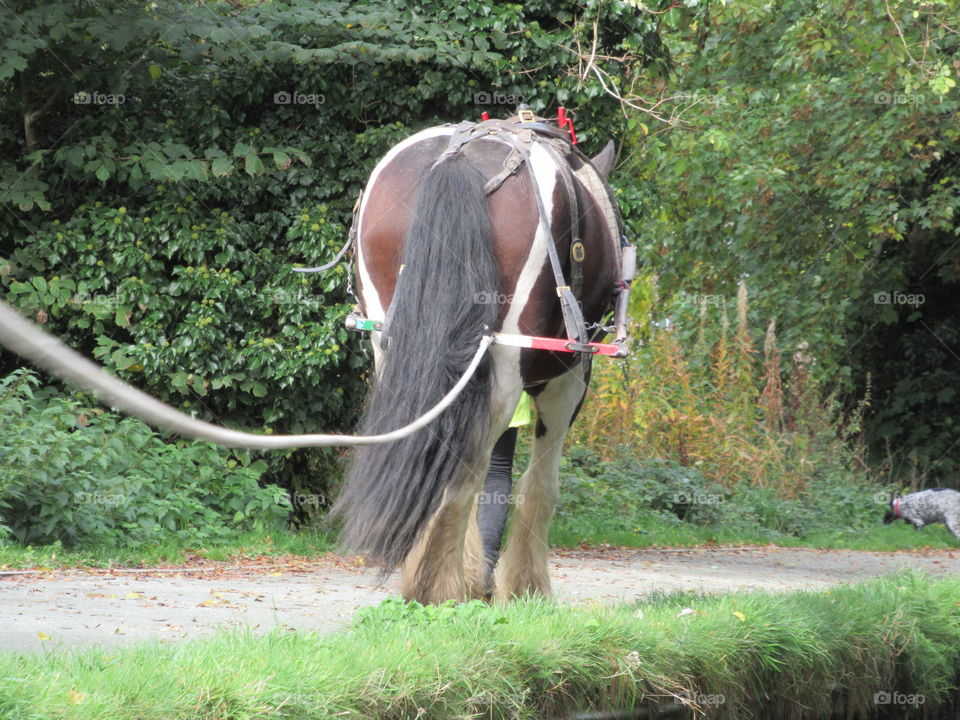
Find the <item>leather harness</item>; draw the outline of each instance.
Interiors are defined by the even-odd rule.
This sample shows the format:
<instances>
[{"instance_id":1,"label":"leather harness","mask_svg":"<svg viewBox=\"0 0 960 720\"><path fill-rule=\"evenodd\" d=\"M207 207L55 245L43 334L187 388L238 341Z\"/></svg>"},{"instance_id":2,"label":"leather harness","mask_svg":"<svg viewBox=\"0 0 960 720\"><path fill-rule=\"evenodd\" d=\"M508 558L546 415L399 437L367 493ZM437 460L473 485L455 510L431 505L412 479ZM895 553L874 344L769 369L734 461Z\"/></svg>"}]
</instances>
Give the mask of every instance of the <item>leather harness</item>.
<instances>
[{"instance_id":1,"label":"leather harness","mask_svg":"<svg viewBox=\"0 0 960 720\"><path fill-rule=\"evenodd\" d=\"M547 230L547 249L568 338L567 350L580 352L585 377L589 370L591 355L598 350L591 345L580 302L582 291L585 250L581 239L579 205L575 175L567 156L577 153L583 163L590 164L588 158L572 145L566 131L546 124L527 111L523 115L507 120L464 121L454 126L445 149L434 165L460 151L468 143L476 139L493 137L509 145L512 149L505 159L501 171L484 183L484 190L487 195L497 191L508 178L526 164L537 203L539 215ZM536 142L552 159L565 192L570 213L570 282L566 281L551 226L551 219L546 210L530 159L530 152ZM294 268L298 272L319 272L335 265L356 240L358 214L361 202L358 197L347 242L332 262L318 268ZM619 277L623 270L619 253L622 248L631 249L623 235L618 212L614 203L612 212L615 217L618 246L614 255L617 259ZM381 348L386 348L393 307L392 301L383 322L379 324ZM618 280L616 292L628 291L631 277ZM626 334L618 329L617 343L623 343ZM626 314L626 302L623 307L617 307L617 316ZM609 193L609 185L601 179L602 187Z\"/></svg>"},{"instance_id":2,"label":"leather harness","mask_svg":"<svg viewBox=\"0 0 960 720\"><path fill-rule=\"evenodd\" d=\"M570 349L580 350L584 366L589 365L591 350L588 344L589 338L580 303L583 281L584 246L581 240L579 204L573 172L566 156L574 152L566 132L537 121L509 120L487 120L479 123L464 121L455 126L445 149L435 164L462 150L465 145L476 139L493 137L509 145L512 149L505 159L501 171L487 181L483 189L489 195L498 190L507 178L526 165L533 188L541 221L546 225L548 237L546 245L560 303ZM547 211L530 160L531 148L535 142L552 158L554 166L559 170L560 181L565 193L570 214L570 280L566 280ZM387 320L389 325L390 312L388 307Z\"/></svg>"}]
</instances>

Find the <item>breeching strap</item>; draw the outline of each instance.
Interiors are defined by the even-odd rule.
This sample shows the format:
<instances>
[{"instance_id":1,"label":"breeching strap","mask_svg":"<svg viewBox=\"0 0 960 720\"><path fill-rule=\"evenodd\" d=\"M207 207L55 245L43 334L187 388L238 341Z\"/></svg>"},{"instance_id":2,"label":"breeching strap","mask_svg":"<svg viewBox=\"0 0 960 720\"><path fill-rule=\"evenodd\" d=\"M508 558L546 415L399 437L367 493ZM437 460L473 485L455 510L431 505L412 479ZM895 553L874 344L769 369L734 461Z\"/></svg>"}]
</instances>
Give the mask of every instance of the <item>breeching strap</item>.
<instances>
[{"instance_id":1,"label":"breeching strap","mask_svg":"<svg viewBox=\"0 0 960 720\"><path fill-rule=\"evenodd\" d=\"M400 440L423 428L450 406L470 381L493 339L492 335L483 335L476 352L461 378L435 406L409 424L388 433L366 436L328 434L262 435L232 430L191 417L116 378L54 337L23 318L9 305L0 300L0 344L63 379L90 391L106 404L123 410L156 427L184 436L213 442L228 447L259 449L284 449L298 447L375 445Z\"/></svg>"}]
</instances>

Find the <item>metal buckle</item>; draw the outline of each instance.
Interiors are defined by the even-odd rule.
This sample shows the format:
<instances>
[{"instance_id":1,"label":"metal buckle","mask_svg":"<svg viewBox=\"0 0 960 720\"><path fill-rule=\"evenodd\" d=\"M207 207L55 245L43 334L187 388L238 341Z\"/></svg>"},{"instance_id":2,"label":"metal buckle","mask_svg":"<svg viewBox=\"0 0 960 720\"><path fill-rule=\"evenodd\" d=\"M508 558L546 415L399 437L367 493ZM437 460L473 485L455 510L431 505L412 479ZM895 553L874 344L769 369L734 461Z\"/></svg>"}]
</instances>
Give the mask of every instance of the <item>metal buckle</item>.
<instances>
[{"instance_id":1,"label":"metal buckle","mask_svg":"<svg viewBox=\"0 0 960 720\"><path fill-rule=\"evenodd\" d=\"M581 343L570 341L565 344L566 349L572 352L576 352L590 354L597 354L601 351L597 345L589 343Z\"/></svg>"},{"instance_id":2,"label":"metal buckle","mask_svg":"<svg viewBox=\"0 0 960 720\"><path fill-rule=\"evenodd\" d=\"M571 255L574 261L578 263L582 263L585 257L585 250L582 242L576 241L571 247Z\"/></svg>"}]
</instances>

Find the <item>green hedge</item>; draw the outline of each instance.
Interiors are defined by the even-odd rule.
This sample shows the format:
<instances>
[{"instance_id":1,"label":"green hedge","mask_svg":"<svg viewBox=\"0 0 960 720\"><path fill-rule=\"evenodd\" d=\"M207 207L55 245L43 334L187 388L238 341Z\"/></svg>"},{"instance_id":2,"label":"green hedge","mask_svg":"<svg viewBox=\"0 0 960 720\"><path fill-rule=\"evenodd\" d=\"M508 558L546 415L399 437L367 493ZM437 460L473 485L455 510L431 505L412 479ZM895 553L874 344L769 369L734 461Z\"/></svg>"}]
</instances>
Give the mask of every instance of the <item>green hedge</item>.
<instances>
[{"instance_id":1,"label":"green hedge","mask_svg":"<svg viewBox=\"0 0 960 720\"><path fill-rule=\"evenodd\" d=\"M170 539L200 541L225 537L242 530L284 526L290 511L289 495L278 486L259 486L267 463L232 454L204 442L166 443L142 422L110 413L77 399L58 396L53 388L41 388L36 375L18 370L0 381L0 491L0 543L6 538L25 543L109 547Z\"/></svg>"},{"instance_id":2,"label":"green hedge","mask_svg":"<svg viewBox=\"0 0 960 720\"><path fill-rule=\"evenodd\" d=\"M597 151L622 124L616 102L564 72L571 58L560 46L582 38L601 9L551 1L524 4L277 1L239 9L235 2L27 2L0 8L0 33L11 39L0 56L0 199L7 212L0 214L0 295L75 347L96 357L119 377L201 417L244 429L294 433L352 429L361 403L369 360L341 323L353 300L344 270L306 278L290 271L294 264L316 265L330 260L345 240L352 206L375 161L400 139L427 125L511 113L519 96L546 113L562 102L576 109L584 148ZM337 450L318 449L266 454L271 479L298 490L326 492L336 477ZM605 46L629 48L656 34L656 21L626 5L603 10ZM4 355L0 372L15 369L16 359Z\"/></svg>"}]
</instances>

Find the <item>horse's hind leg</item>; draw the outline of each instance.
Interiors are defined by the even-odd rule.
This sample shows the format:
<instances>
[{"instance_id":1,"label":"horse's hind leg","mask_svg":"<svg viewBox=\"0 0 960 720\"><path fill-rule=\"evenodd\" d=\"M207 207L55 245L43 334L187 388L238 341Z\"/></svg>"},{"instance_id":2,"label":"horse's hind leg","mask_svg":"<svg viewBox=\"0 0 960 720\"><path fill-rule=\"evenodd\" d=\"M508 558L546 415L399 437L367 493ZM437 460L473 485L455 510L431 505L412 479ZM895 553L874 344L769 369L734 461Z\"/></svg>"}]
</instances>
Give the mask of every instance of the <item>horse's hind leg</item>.
<instances>
[{"instance_id":1,"label":"horse's hind leg","mask_svg":"<svg viewBox=\"0 0 960 720\"><path fill-rule=\"evenodd\" d=\"M404 561L401 582L403 597L425 603L438 603L451 599L481 598L488 594L483 548L477 521L477 501L486 477L495 441L508 423L522 391L517 360L518 352L510 353L515 348L497 348L493 350L496 393L491 402L491 424L485 428L486 438L476 458L464 462L462 481L447 489L438 509Z\"/></svg>"},{"instance_id":2,"label":"horse's hind leg","mask_svg":"<svg viewBox=\"0 0 960 720\"><path fill-rule=\"evenodd\" d=\"M550 594L547 534L559 491L559 465L565 437L584 397L586 386L582 366L578 365L563 375L549 381L534 399L538 412L530 464L517 486L514 498L514 508L505 550L500 560L501 572L496 593L498 600L508 600L512 597L532 593Z\"/></svg>"},{"instance_id":3,"label":"horse's hind leg","mask_svg":"<svg viewBox=\"0 0 960 720\"><path fill-rule=\"evenodd\" d=\"M424 604L437 604L451 599L462 600L470 598L474 593L464 567L467 532L471 513L475 513L477 495L486 469L484 462L482 468L477 464L470 464L465 469L465 477L458 485L452 486L445 492L440 506L415 544L405 560L402 569L401 590L405 600L415 600Z\"/></svg>"}]
</instances>

